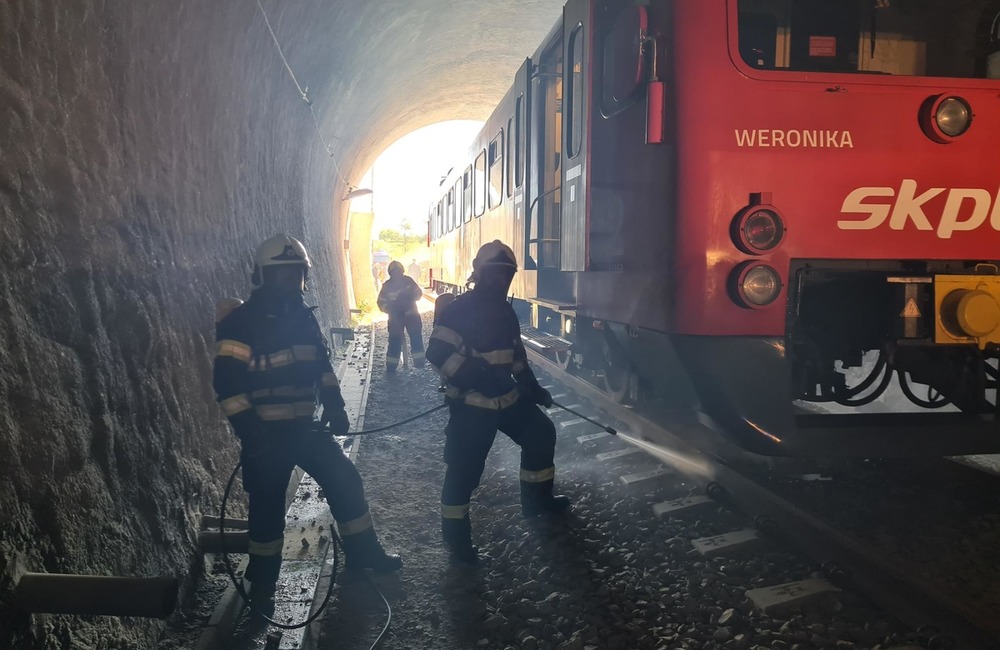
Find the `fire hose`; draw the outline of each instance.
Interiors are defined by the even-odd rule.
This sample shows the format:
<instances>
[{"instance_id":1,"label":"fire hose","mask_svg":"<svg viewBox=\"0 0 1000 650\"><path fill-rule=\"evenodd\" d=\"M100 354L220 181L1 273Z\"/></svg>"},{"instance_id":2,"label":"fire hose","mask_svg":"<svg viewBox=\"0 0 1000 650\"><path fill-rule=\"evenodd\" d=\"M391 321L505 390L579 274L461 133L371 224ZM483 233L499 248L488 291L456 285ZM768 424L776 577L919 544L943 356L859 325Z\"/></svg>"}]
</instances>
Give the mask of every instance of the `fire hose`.
<instances>
[{"instance_id":1,"label":"fire hose","mask_svg":"<svg viewBox=\"0 0 1000 650\"><path fill-rule=\"evenodd\" d=\"M338 567L339 554L338 549L340 540L336 531L331 529L331 542L333 546L333 563L329 584L323 600L314 613L301 623L291 624L277 622L261 611L250 599L241 581L236 575L229 558L225 542L224 522L226 522L226 506L237 475L242 465L242 460L235 466L226 484L220 506L219 522L222 522L220 530L220 542L223 561L231 581L239 594L249 606L255 616L277 628L289 630L305 627L318 618L326 607L331 597ZM385 426L348 433L344 436L369 435L386 431L423 418L448 406L444 403L412 416ZM553 405L598 427L612 435L617 435L617 430L596 421L568 407L553 401ZM391 608L385 597L369 579L369 583L383 599L388 612L386 625L370 648L378 647L391 622ZM319 431L329 431L328 427L322 427ZM266 449L257 453L267 453Z\"/></svg>"},{"instance_id":2,"label":"fire hose","mask_svg":"<svg viewBox=\"0 0 1000 650\"><path fill-rule=\"evenodd\" d=\"M291 624L280 623L274 620L261 611L250 599L243 586L242 581L238 579L230 562L225 542L224 522L226 521L226 506L237 475L242 466L242 461L239 461L233 469L225 488L220 506L220 521L223 526L220 530L220 538L221 552L227 572L236 590L257 617L271 625L283 629L297 629L307 626L319 617L331 597L337 571L339 555L337 550L339 546L339 536L335 530L331 530L331 540L333 547L333 566L329 585L323 601L314 613L301 623ZM448 404L442 404L416 415L385 426L355 432L346 435L355 436L372 434L385 431L422 418L446 407ZM267 448L257 453L267 453ZM318 431L329 431L325 427Z\"/></svg>"}]
</instances>

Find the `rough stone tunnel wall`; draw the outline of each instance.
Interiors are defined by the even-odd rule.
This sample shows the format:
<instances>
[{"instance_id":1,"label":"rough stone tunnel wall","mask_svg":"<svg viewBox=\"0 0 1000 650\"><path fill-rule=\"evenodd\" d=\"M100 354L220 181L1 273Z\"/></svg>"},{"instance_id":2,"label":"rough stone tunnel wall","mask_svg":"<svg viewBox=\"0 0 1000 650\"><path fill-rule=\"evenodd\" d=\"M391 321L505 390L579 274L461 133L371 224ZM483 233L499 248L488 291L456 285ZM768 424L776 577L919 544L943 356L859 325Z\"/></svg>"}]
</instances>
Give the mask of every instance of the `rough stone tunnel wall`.
<instances>
[{"instance_id":1,"label":"rough stone tunnel wall","mask_svg":"<svg viewBox=\"0 0 1000 650\"><path fill-rule=\"evenodd\" d=\"M179 575L190 564L199 513L215 511L221 482L237 458L237 448L218 413L209 384L215 300L247 293L250 254L259 241L282 229L307 240L316 259L316 300L332 320L344 318L339 258L333 256L332 206L335 176L328 157L307 155L316 148L312 124L304 120L288 78L277 74L249 75L246 70L281 70L272 42L245 36L259 29L260 16L234 2L58 2L17 0L0 6L0 106L0 266L0 475L0 559L5 567L2 608L8 612L0 647L25 647L42 634L69 647L145 647L156 625L123 626L111 620L74 630L76 622L68 617L48 617L32 635L23 617L9 613L11 580L18 570L113 575ZM311 174L328 180L327 186L306 180Z\"/></svg>"},{"instance_id":2,"label":"rough stone tunnel wall","mask_svg":"<svg viewBox=\"0 0 1000 650\"><path fill-rule=\"evenodd\" d=\"M21 571L185 578L193 557L198 517L214 513L238 448L219 414L210 385L214 304L220 297L247 295L252 251L261 240L281 230L302 238L315 259L310 303L319 304L327 325L346 325L340 200L346 190L286 72L255 3L249 0L8 0L0 3L0 477L0 648L153 648L160 622L19 615L12 597L16 576ZM308 91L345 176L356 180L384 147L414 128L445 119L483 119L508 86L518 63L531 53L559 14L560 1L395 0L384 2L265 2L293 70Z\"/></svg>"}]
</instances>

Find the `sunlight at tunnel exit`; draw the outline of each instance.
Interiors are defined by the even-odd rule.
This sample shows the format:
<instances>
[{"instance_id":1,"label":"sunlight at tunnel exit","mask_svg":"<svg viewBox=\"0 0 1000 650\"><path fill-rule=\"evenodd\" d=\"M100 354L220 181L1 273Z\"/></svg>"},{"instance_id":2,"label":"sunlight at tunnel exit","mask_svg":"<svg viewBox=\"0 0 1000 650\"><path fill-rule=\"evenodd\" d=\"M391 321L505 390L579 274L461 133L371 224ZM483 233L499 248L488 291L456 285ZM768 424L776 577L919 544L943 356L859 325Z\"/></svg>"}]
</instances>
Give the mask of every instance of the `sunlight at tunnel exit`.
<instances>
[{"instance_id":1,"label":"sunlight at tunnel exit","mask_svg":"<svg viewBox=\"0 0 1000 650\"><path fill-rule=\"evenodd\" d=\"M430 125L411 132L393 143L382 152L360 182L359 187L372 188L373 194L351 201L351 211L375 213L372 232L375 238L382 229L390 229L415 234L425 232L428 204L437 198L439 182L456 160L462 160L473 139L482 127L483 122L471 120L454 120Z\"/></svg>"}]
</instances>

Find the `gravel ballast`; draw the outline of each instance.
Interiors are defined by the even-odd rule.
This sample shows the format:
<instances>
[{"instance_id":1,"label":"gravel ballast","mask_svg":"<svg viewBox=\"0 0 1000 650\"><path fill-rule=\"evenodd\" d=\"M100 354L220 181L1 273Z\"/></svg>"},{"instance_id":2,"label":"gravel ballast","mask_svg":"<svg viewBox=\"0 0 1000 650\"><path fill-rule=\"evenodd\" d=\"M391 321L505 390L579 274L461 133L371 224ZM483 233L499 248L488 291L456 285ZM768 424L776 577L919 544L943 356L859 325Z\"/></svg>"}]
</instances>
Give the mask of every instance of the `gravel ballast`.
<instances>
[{"instance_id":1,"label":"gravel ballast","mask_svg":"<svg viewBox=\"0 0 1000 650\"><path fill-rule=\"evenodd\" d=\"M595 459L595 454L623 447L616 438L578 444L576 437L597 430L581 426L558 428L556 487L575 502L570 515L556 520L525 520L519 515L518 448L499 433L472 504L473 538L484 558L477 568L451 564L440 540L439 495L445 468L442 458L447 413L443 410L415 423L363 439L358 463L383 545L403 555L404 567L399 575L373 579L392 607L391 625L382 648L559 650L638 649L808 650L813 648L876 649L920 647L920 637L860 598L845 592L808 610L767 617L753 610L745 590L818 576L817 568L778 540L768 538L752 550L706 560L695 553L689 540L748 527L746 517L715 504L681 518L655 518L651 504L692 494L695 489L679 477L664 479L645 491L628 493L618 477L656 464L642 453L606 463ZM366 416L366 429L392 423L441 403L436 370L403 367L394 375L384 375L385 324L377 326L374 368ZM367 581L340 577L322 632L319 648L368 649L386 622L386 607ZM430 314L424 316L424 339L430 334Z\"/></svg>"}]
</instances>

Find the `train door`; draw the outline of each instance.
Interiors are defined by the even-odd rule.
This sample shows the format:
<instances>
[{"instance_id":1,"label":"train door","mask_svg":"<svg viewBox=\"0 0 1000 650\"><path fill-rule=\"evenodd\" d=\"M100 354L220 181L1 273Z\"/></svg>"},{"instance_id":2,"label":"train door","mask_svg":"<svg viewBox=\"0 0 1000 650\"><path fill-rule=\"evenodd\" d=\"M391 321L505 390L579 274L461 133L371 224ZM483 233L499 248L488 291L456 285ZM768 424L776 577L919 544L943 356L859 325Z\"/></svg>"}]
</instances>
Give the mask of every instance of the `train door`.
<instances>
[{"instance_id":1,"label":"train door","mask_svg":"<svg viewBox=\"0 0 1000 650\"><path fill-rule=\"evenodd\" d=\"M532 75L531 93L530 155L531 185L530 189L531 203L527 214L528 246L528 257L525 268L537 268L537 298L556 299L563 293L560 279L561 194L563 75L563 46L561 29L556 36L547 43L542 51Z\"/></svg>"},{"instance_id":2,"label":"train door","mask_svg":"<svg viewBox=\"0 0 1000 650\"><path fill-rule=\"evenodd\" d=\"M561 150L562 203L561 210L560 267L562 271L585 271L587 266L587 232L588 228L587 167L589 104L589 63L591 12L591 0L574 0L567 4L564 11L563 111L563 140Z\"/></svg>"},{"instance_id":3,"label":"train door","mask_svg":"<svg viewBox=\"0 0 1000 650\"><path fill-rule=\"evenodd\" d=\"M531 60L527 58L515 75L513 109L506 124L505 159L505 189L514 223L512 247L525 270L531 270L535 268L527 265L529 253L527 244L528 238L525 210L526 186L525 180L527 132L526 120L529 97L529 79ZM536 295L532 287L531 296ZM522 297L529 294L522 292Z\"/></svg>"}]
</instances>

